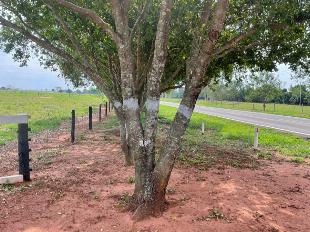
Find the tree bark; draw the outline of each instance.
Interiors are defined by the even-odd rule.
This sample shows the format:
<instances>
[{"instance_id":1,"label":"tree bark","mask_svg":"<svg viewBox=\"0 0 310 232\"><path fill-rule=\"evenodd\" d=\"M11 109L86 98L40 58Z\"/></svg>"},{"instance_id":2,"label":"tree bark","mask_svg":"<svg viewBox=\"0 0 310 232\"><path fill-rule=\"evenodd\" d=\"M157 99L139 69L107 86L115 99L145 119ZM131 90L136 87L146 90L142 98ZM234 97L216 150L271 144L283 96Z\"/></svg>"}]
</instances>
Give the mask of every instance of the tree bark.
<instances>
[{"instance_id":1,"label":"tree bark","mask_svg":"<svg viewBox=\"0 0 310 232\"><path fill-rule=\"evenodd\" d=\"M133 164L133 158L130 147L128 136L127 127L126 129L126 124L125 120L120 120L121 127L120 128L121 147L125 158L125 162L126 166L132 166Z\"/></svg>"}]
</instances>

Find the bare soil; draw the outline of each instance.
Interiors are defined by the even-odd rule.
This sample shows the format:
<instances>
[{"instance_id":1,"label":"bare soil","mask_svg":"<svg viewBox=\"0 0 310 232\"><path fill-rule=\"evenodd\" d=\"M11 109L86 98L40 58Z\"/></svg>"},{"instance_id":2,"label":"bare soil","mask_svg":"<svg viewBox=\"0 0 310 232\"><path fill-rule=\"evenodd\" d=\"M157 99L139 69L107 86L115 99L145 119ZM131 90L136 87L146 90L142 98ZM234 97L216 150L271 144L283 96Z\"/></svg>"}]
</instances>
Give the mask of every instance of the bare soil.
<instances>
[{"instance_id":1,"label":"bare soil","mask_svg":"<svg viewBox=\"0 0 310 232\"><path fill-rule=\"evenodd\" d=\"M133 181L134 172L132 167L125 167L119 143L118 131L103 131L103 129L97 129L92 132L85 132L74 145L70 145L70 138L68 133L64 131L55 132L49 138L49 142L31 142L33 170L31 182L13 186L0 186L0 232L13 232L18 231L29 232L88 231L190 231L217 231L221 232L236 231L298 231L305 232L310 231L310 168L306 165L298 165L283 161L261 161L261 165L255 169L241 169L222 165L204 170L178 163L172 174L167 195L167 199L170 204L168 210L160 217L152 218L139 222L133 222L131 213L123 210L134 188ZM14 174L16 159L16 152L13 148L0 154L0 176ZM228 153L233 156L234 152Z\"/></svg>"}]
</instances>

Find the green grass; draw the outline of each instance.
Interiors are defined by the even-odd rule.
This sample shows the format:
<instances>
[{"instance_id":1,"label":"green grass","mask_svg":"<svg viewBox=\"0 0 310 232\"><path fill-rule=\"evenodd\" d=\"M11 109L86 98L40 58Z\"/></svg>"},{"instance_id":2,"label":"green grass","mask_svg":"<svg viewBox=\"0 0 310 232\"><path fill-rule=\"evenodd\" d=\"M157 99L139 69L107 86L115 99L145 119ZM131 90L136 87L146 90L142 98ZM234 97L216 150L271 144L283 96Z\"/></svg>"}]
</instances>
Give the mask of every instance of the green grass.
<instances>
[{"instance_id":1,"label":"green grass","mask_svg":"<svg viewBox=\"0 0 310 232\"><path fill-rule=\"evenodd\" d=\"M216 101L214 102L202 100L198 100L200 101L197 101L197 105L202 106L214 107L230 109L241 110L257 112L269 113L270 114L275 114L291 116L307 118L310 118L310 106L303 106L303 110L302 107L298 105L276 104L266 104L266 108L264 112L263 104L261 103L238 102ZM163 98L162 100L164 101L180 103L180 99Z\"/></svg>"},{"instance_id":2,"label":"green grass","mask_svg":"<svg viewBox=\"0 0 310 232\"><path fill-rule=\"evenodd\" d=\"M94 106L94 112L96 112L98 105L104 101L103 96L89 95L68 94L62 93L25 92L21 91L0 91L0 115L14 115L22 113L25 113L31 116L29 125L33 133L37 133L47 129L56 129L64 121L71 117L71 110L75 108L77 117L87 115L88 110L88 106ZM0 125L0 145L2 145L9 141L16 139L16 125Z\"/></svg>"},{"instance_id":3,"label":"green grass","mask_svg":"<svg viewBox=\"0 0 310 232\"><path fill-rule=\"evenodd\" d=\"M254 138L254 126L240 123L220 118L197 113L194 113L191 119L191 121L185 137L185 145L193 146L205 143L211 145L235 149L242 149L252 147ZM305 158L310 158L310 142L292 135L281 133L270 129L260 128L259 143L262 149L274 151L287 156ZM164 106L160 106L160 117L170 123L173 119L177 109L172 107ZM200 128L202 122L205 122L205 127L207 130L205 135L201 135Z\"/></svg>"}]
</instances>

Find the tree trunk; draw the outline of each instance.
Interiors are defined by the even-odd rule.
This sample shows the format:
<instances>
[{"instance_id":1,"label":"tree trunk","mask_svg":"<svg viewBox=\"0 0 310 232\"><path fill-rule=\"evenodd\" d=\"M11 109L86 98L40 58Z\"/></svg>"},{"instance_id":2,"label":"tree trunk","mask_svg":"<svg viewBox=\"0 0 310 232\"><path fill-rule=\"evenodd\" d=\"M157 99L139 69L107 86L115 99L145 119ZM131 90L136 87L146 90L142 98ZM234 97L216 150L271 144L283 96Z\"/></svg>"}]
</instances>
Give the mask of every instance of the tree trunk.
<instances>
[{"instance_id":1,"label":"tree trunk","mask_svg":"<svg viewBox=\"0 0 310 232\"><path fill-rule=\"evenodd\" d=\"M120 121L121 126L120 129L121 146L123 153L125 157L126 166L132 166L133 164L133 158L132 153L130 147L128 136L128 134L126 126L126 122L123 120L124 121Z\"/></svg>"},{"instance_id":2,"label":"tree trunk","mask_svg":"<svg viewBox=\"0 0 310 232\"><path fill-rule=\"evenodd\" d=\"M158 108L152 106L157 105L159 98L151 98L146 104L146 108L149 108L148 113L152 113L147 117L149 120L146 124L146 136L149 136L144 144L146 159L135 160L137 174L142 167L144 176L143 182L136 180L136 186L132 201L135 208L134 219L139 220L151 215L155 216L164 210L166 204L165 197L166 191L172 170L179 152L180 142L186 131L198 97L203 87L202 83L208 66L211 60L210 55L219 36L219 32L223 29L225 14L229 2L224 0L217 5L214 16L215 18L213 27L213 31L217 32L215 36L203 43L199 43L196 41L193 47L192 55L187 64L187 82L185 86L185 92L174 120L172 124L162 152L154 168L148 160L152 161L151 156L155 155L154 150L155 141L153 137L156 127L158 118L156 117ZM144 183L138 187L137 183Z\"/></svg>"},{"instance_id":3,"label":"tree trunk","mask_svg":"<svg viewBox=\"0 0 310 232\"><path fill-rule=\"evenodd\" d=\"M181 105L176 115L165 144L164 149L161 154L161 156L157 162L155 167L152 167L145 164L144 167L146 178L143 186L136 187L135 192L132 198L131 209L135 210L134 217L135 220L140 220L150 216L157 216L168 206L165 198L166 190L175 161L179 153L180 142L185 132L191 117L196 102L201 90L201 87L193 86L187 86L185 90L184 96L180 105Z\"/></svg>"}]
</instances>

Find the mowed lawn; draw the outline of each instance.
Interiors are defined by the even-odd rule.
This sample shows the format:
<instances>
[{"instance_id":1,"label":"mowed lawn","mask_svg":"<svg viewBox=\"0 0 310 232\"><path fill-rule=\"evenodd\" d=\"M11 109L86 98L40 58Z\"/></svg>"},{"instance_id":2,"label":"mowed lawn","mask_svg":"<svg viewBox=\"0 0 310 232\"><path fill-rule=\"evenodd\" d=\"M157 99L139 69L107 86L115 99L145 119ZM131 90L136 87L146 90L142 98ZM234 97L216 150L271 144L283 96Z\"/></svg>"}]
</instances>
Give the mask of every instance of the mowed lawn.
<instances>
[{"instance_id":1,"label":"mowed lawn","mask_svg":"<svg viewBox=\"0 0 310 232\"><path fill-rule=\"evenodd\" d=\"M97 95L84 95L61 93L30 92L18 91L0 91L0 116L7 116L25 113L31 116L30 123L30 127L33 133L37 133L43 130L56 128L65 120L70 118L72 109L76 109L76 116L82 116L87 114L89 105L97 108L99 104L104 102L104 97ZM0 145L2 145L9 141L16 139L16 125L0 125Z\"/></svg>"},{"instance_id":2,"label":"mowed lawn","mask_svg":"<svg viewBox=\"0 0 310 232\"><path fill-rule=\"evenodd\" d=\"M271 103L267 104L266 105L265 111L262 103L237 102L217 101L213 101L198 100L197 105L201 106L214 107L230 109L250 111L267 113L272 114L284 115L291 116L307 118L310 118L310 106L291 105L283 104L275 104ZM179 103L181 99L169 98L162 98L161 101L174 102Z\"/></svg>"},{"instance_id":3,"label":"mowed lawn","mask_svg":"<svg viewBox=\"0 0 310 232\"><path fill-rule=\"evenodd\" d=\"M189 127L186 134L186 141L190 142L192 147L193 145L201 143L205 143L210 145L230 147L234 149L245 149L253 147L254 135L254 126L240 123L220 118L197 113L193 113ZM310 141L294 136L294 135L282 133L274 130L262 128L261 127L259 137L259 145L262 150L262 154L267 156L272 153L278 153L292 158L293 161L298 162L302 162L306 157L306 159L310 158ZM160 106L160 117L170 123L173 119L177 109L169 106ZM200 127L203 121L205 123L206 133L202 135Z\"/></svg>"}]
</instances>

